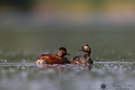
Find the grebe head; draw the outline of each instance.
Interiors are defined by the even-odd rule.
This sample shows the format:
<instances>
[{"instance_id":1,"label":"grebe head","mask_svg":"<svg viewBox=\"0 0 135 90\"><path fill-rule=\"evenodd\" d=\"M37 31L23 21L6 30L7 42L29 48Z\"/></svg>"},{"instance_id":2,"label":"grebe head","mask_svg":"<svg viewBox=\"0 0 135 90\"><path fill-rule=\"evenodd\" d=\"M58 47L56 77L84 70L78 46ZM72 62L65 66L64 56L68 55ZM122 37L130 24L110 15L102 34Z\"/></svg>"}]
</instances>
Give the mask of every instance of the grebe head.
<instances>
[{"instance_id":1,"label":"grebe head","mask_svg":"<svg viewBox=\"0 0 135 90\"><path fill-rule=\"evenodd\" d=\"M91 49L89 45L87 44L85 44L80 47L82 48L78 50L81 51L82 51L89 54L90 56L91 52Z\"/></svg>"},{"instance_id":2,"label":"grebe head","mask_svg":"<svg viewBox=\"0 0 135 90\"><path fill-rule=\"evenodd\" d=\"M64 55L69 55L71 54L67 53L67 51L65 47L60 47L58 52L57 55L61 57L66 56Z\"/></svg>"}]
</instances>

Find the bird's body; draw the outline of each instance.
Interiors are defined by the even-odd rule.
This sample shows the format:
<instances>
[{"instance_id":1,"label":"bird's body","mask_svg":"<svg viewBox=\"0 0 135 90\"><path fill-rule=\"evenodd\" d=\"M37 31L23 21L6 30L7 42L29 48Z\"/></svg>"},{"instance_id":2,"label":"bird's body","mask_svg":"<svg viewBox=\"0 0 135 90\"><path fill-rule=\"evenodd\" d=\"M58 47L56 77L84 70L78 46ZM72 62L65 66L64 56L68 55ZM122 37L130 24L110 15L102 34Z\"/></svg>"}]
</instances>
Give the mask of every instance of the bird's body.
<instances>
[{"instance_id":1,"label":"bird's body","mask_svg":"<svg viewBox=\"0 0 135 90\"><path fill-rule=\"evenodd\" d=\"M85 64L86 65L93 64L93 60L91 58L82 56L76 56L72 59L71 63L74 64Z\"/></svg>"},{"instance_id":2,"label":"bird's body","mask_svg":"<svg viewBox=\"0 0 135 90\"><path fill-rule=\"evenodd\" d=\"M90 58L91 50L91 49L88 44L86 44L82 46L80 50L81 51L85 52L84 53L84 55L81 55L73 57L72 61L70 62L73 64L83 64L88 65L93 64L93 60Z\"/></svg>"},{"instance_id":3,"label":"bird's body","mask_svg":"<svg viewBox=\"0 0 135 90\"><path fill-rule=\"evenodd\" d=\"M60 48L57 54L52 54L54 53L50 54L43 54L37 59L36 64L69 64L70 63L66 57L63 56L68 55L67 50L66 52L66 48L62 47L63 48Z\"/></svg>"}]
</instances>

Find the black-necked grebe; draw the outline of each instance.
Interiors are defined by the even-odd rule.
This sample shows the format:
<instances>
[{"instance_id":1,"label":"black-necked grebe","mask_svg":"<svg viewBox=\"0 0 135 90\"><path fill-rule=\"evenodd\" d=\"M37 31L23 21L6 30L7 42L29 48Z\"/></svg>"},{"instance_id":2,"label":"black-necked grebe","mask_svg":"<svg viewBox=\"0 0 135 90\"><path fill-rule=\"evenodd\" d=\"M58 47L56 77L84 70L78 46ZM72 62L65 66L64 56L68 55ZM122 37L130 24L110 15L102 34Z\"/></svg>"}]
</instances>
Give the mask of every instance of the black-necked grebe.
<instances>
[{"instance_id":1,"label":"black-necked grebe","mask_svg":"<svg viewBox=\"0 0 135 90\"><path fill-rule=\"evenodd\" d=\"M36 64L69 64L70 63L68 59L65 57L63 56L68 55L69 55L67 52L66 48L65 47L61 47L60 49L59 47L59 50L57 54L43 54L37 59Z\"/></svg>"},{"instance_id":2,"label":"black-necked grebe","mask_svg":"<svg viewBox=\"0 0 135 90\"><path fill-rule=\"evenodd\" d=\"M93 64L93 61L90 57L91 53L91 49L89 45L87 44L83 44L85 45L81 46L81 50L80 48L79 51L83 51L84 53L84 55L83 56L79 55L81 56L77 56L73 57L72 61L70 62L73 64L87 64L85 65Z\"/></svg>"}]
</instances>

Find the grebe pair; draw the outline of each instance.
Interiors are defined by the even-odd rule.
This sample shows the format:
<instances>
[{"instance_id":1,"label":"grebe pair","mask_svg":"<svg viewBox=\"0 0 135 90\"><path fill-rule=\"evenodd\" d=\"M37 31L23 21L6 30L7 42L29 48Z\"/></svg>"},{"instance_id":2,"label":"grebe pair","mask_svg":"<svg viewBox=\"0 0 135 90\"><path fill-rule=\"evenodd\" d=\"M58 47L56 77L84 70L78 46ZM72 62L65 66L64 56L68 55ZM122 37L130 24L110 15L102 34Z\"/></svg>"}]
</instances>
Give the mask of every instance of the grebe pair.
<instances>
[{"instance_id":1,"label":"grebe pair","mask_svg":"<svg viewBox=\"0 0 135 90\"><path fill-rule=\"evenodd\" d=\"M59 52L58 50L57 54L43 54L37 59L36 64L85 64L86 65L93 64L93 62L91 58L90 57L91 53L91 49L89 45L88 44L84 44L79 51L83 51L84 53L84 55L82 56L78 56L72 57L74 58L70 61L64 56L69 55L67 52L66 48L64 47L59 48Z\"/></svg>"}]
</instances>

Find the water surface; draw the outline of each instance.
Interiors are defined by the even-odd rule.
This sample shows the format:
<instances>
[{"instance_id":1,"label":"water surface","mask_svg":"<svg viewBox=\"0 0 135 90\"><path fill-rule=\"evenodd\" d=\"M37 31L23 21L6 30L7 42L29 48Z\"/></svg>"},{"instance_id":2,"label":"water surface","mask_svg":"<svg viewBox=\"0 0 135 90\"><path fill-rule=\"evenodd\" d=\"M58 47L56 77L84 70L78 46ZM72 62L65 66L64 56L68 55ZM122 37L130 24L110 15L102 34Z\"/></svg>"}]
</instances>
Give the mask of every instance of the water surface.
<instances>
[{"instance_id":1,"label":"water surface","mask_svg":"<svg viewBox=\"0 0 135 90\"><path fill-rule=\"evenodd\" d=\"M87 28L78 29L80 28L68 28L69 30L66 28L41 28L34 30L31 29L19 30L23 28L11 28L5 29L1 28L0 35L0 43L1 41L0 48L0 90L134 90L135 88L135 46L134 48L135 42L135 32L131 30L130 31L126 30L98 30L90 30ZM65 46L71 55L67 57L70 59L74 56L82 54L84 53L77 51L83 43L89 43L92 49L92 53L91 57L95 63L92 68L86 66L80 65L55 65L49 66L51 65L37 66L35 63L36 59L40 54L45 53L57 53L58 47Z\"/></svg>"},{"instance_id":2,"label":"water surface","mask_svg":"<svg viewBox=\"0 0 135 90\"><path fill-rule=\"evenodd\" d=\"M134 77L135 71L135 62L95 62L91 69L87 66L81 65L43 65L45 66L39 65L37 66L36 64L32 63L1 63L0 66L0 86L1 90L44 90L42 89L51 90L134 90L135 88L135 81Z\"/></svg>"}]
</instances>

